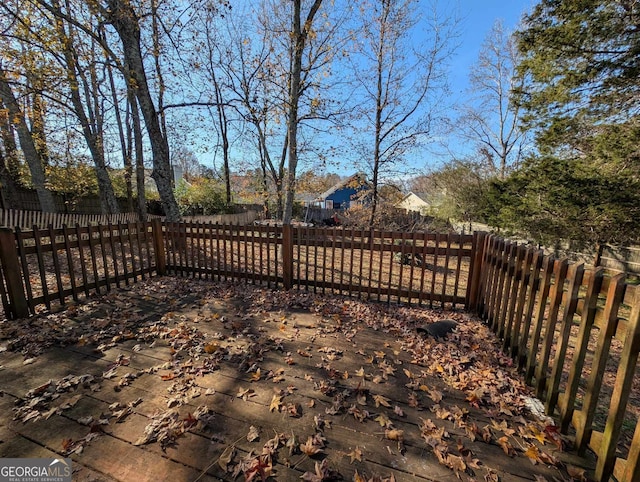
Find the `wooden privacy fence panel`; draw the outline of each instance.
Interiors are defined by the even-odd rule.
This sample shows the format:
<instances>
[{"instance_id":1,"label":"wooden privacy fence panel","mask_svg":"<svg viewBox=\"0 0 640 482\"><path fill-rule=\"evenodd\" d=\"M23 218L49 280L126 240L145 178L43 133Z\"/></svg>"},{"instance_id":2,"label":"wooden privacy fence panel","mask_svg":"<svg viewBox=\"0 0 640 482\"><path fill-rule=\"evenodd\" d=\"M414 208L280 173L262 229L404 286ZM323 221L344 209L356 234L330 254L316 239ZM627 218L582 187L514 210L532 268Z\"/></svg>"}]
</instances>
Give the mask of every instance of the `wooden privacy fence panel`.
<instances>
[{"instance_id":1,"label":"wooden privacy fence panel","mask_svg":"<svg viewBox=\"0 0 640 482\"><path fill-rule=\"evenodd\" d=\"M630 273L636 275L640 275L640 246L616 246L602 245L597 258L598 264L609 270Z\"/></svg>"},{"instance_id":2,"label":"wooden privacy fence panel","mask_svg":"<svg viewBox=\"0 0 640 482\"><path fill-rule=\"evenodd\" d=\"M113 285L120 287L152 275L156 270L155 250L151 223L128 223L115 225L86 226L40 229L36 227L31 231L0 229L0 262L2 266L2 276L0 290L5 313L17 318L36 313L37 306L44 305L50 309L53 301L64 305L70 298L77 302L80 295L88 296L92 293L100 293L102 289L109 290ZM161 225L156 221L156 231Z\"/></svg>"},{"instance_id":3,"label":"wooden privacy fence panel","mask_svg":"<svg viewBox=\"0 0 640 482\"><path fill-rule=\"evenodd\" d=\"M588 269L581 263L570 263L565 259L555 259L529 247L518 245L490 235L485 240L480 282L480 295L472 306L502 339L505 351L511 354L540 399L544 401L547 414L559 417L561 433L574 435L577 451L583 455L588 447L597 455L596 480L605 481L613 474L618 480L640 481L640 426L635 415L640 407L628 407L634 379L638 382L636 367L640 345L640 287L626 284L623 275L607 277L603 268ZM628 453L620 452L624 448L620 441L622 425L631 423L636 425L634 440ZM615 338L618 348L615 352L610 349Z\"/></svg>"},{"instance_id":4,"label":"wooden privacy fence panel","mask_svg":"<svg viewBox=\"0 0 640 482\"><path fill-rule=\"evenodd\" d=\"M64 225L71 226L78 224L81 226L104 224L112 223L117 224L121 223L138 222L139 218L137 213L97 214L53 213L38 211L18 210L8 209L4 210L0 209L0 226L11 228L19 228L25 230L31 230L34 225L42 229L52 226L57 229L61 229ZM150 218L158 216L149 216Z\"/></svg>"}]
</instances>

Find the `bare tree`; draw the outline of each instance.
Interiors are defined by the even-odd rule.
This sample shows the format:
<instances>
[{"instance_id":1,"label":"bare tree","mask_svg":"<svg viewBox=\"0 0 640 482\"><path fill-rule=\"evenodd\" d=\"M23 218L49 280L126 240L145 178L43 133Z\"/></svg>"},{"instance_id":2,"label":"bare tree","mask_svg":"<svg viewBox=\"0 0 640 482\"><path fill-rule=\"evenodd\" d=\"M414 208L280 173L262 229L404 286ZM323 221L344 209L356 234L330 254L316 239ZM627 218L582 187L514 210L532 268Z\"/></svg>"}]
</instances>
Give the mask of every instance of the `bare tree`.
<instances>
[{"instance_id":1,"label":"bare tree","mask_svg":"<svg viewBox=\"0 0 640 482\"><path fill-rule=\"evenodd\" d=\"M478 60L469 74L470 86L468 91L469 99L460 109L460 116L455 126L456 132L466 140L475 144L479 154L493 175L504 178L509 167L517 165L521 159L526 140L525 133L519 128L520 114L520 107L511 100L511 94L522 85L522 80L515 76L515 67L518 62L518 50L513 38L505 31L501 21L497 21L483 43Z\"/></svg>"},{"instance_id":2,"label":"bare tree","mask_svg":"<svg viewBox=\"0 0 640 482\"><path fill-rule=\"evenodd\" d=\"M275 190L275 212L278 218L285 218L287 195L292 205L298 159L307 155L313 142L322 124L332 120L338 110L334 98L327 93L332 59L348 38L338 34L344 20L332 4L328 11L320 11L322 0L293 2L281 0L264 0L245 11L234 10L234 15L216 23L208 22L203 30L207 34L200 50L209 54L207 58L200 57L192 62L194 68L200 68L205 71L210 90L215 93L218 120L216 128L221 135L223 156L232 135L225 127L232 126L237 137L257 147L257 156L250 153L248 157L259 158L264 190ZM312 25L319 12L323 20L316 25ZM310 133L307 140L304 135L303 131ZM291 143L292 138L296 144L295 148ZM296 66L301 70L295 74Z\"/></svg>"},{"instance_id":3,"label":"bare tree","mask_svg":"<svg viewBox=\"0 0 640 482\"><path fill-rule=\"evenodd\" d=\"M364 130L372 141L363 147L370 162L373 190L370 217L371 227L375 222L381 176L392 167L401 164L406 156L428 140L433 128L433 120L442 103L441 97L445 87L445 63L454 50L453 41L457 20L451 16L441 16L436 5L432 5L430 18L424 18L418 10L419 3L414 0L372 0L361 4L361 21L359 55L354 63L360 85L361 107L358 114L364 119ZM419 38L424 39L421 45Z\"/></svg>"},{"instance_id":4,"label":"bare tree","mask_svg":"<svg viewBox=\"0 0 640 482\"><path fill-rule=\"evenodd\" d=\"M67 79L67 84L71 105L69 106L77 118L90 151L94 163L103 213L118 213L119 209L109 174L107 170L104 148L104 114L100 82L98 78L96 56L98 47L93 39L89 38L83 42L84 48L79 47L76 31L74 27L65 23L62 7L57 0L53 0L51 6L55 14L54 20L57 37L63 56L62 62ZM88 63L82 65L81 58L88 59ZM67 2L65 11L69 11L69 2Z\"/></svg>"},{"instance_id":5,"label":"bare tree","mask_svg":"<svg viewBox=\"0 0 640 482\"><path fill-rule=\"evenodd\" d=\"M161 119L151 94L141 48L141 34L139 17L131 3L125 0L106 0L106 4L101 8L106 21L114 27L122 44L124 57L130 76L127 80L135 94L144 119L153 155L153 166L152 177L156 183L163 207L168 220L176 220L180 218L180 212L173 191L169 146L166 135L162 127Z\"/></svg>"},{"instance_id":6,"label":"bare tree","mask_svg":"<svg viewBox=\"0 0 640 482\"><path fill-rule=\"evenodd\" d=\"M283 217L283 224L291 224L296 180L296 172L298 161L298 135L300 94L303 88L302 81L302 61L306 43L312 28L314 19L322 3L322 0L315 0L306 13L306 17L303 22L302 0L293 0L292 25L291 39L292 45L291 69L288 102L287 127L288 146L287 187Z\"/></svg>"}]
</instances>

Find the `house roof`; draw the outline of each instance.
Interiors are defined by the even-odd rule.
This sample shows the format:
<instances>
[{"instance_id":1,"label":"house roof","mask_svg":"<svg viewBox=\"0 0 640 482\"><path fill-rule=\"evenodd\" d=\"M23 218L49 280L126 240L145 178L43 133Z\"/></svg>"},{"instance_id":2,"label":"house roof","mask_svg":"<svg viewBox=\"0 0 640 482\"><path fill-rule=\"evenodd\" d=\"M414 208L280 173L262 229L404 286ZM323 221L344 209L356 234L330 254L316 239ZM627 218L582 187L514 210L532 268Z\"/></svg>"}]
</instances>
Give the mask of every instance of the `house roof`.
<instances>
[{"instance_id":1,"label":"house roof","mask_svg":"<svg viewBox=\"0 0 640 482\"><path fill-rule=\"evenodd\" d=\"M430 204L426 193L420 193L410 192L402 198L402 200L397 203L396 206L400 206L404 204L405 204L406 201L410 201L413 199L414 203L417 200L422 202L425 206Z\"/></svg>"},{"instance_id":2,"label":"house roof","mask_svg":"<svg viewBox=\"0 0 640 482\"><path fill-rule=\"evenodd\" d=\"M404 196L400 202L402 202L414 196L427 203L428 203L428 195L429 194L420 192L416 193L416 192L411 191L406 195Z\"/></svg>"},{"instance_id":3,"label":"house roof","mask_svg":"<svg viewBox=\"0 0 640 482\"><path fill-rule=\"evenodd\" d=\"M366 180L366 176L363 172L358 172L348 178L337 183L329 189L320 195L318 197L316 200L324 200L337 191L345 187L350 183L358 180L360 184L364 184L370 187L370 183Z\"/></svg>"},{"instance_id":4,"label":"house roof","mask_svg":"<svg viewBox=\"0 0 640 482\"><path fill-rule=\"evenodd\" d=\"M295 195L295 200L299 202L312 202L316 200L317 198L315 194L307 192L299 192L301 193L296 192Z\"/></svg>"}]
</instances>

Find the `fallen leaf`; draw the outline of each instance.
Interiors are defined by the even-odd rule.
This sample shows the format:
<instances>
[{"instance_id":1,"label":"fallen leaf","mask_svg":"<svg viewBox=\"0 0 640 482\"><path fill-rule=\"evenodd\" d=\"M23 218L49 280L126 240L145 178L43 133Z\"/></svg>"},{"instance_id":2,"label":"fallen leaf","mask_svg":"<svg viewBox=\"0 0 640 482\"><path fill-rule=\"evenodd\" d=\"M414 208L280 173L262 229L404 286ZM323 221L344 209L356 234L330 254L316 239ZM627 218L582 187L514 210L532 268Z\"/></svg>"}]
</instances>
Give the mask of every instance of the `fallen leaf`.
<instances>
[{"instance_id":1,"label":"fallen leaf","mask_svg":"<svg viewBox=\"0 0 640 482\"><path fill-rule=\"evenodd\" d=\"M319 453L322 453L323 451L322 447L317 446L314 442L314 440L310 435L307 440L304 444L300 444L299 448L301 452L310 457Z\"/></svg>"},{"instance_id":2,"label":"fallen leaf","mask_svg":"<svg viewBox=\"0 0 640 482\"><path fill-rule=\"evenodd\" d=\"M241 398L245 401L254 396L256 396L255 391L252 389L246 389L240 388L236 396L237 398Z\"/></svg>"},{"instance_id":3,"label":"fallen leaf","mask_svg":"<svg viewBox=\"0 0 640 482\"><path fill-rule=\"evenodd\" d=\"M249 429L249 431L246 437L248 442L252 442L258 439L259 439L259 429L252 425L251 425Z\"/></svg>"},{"instance_id":4,"label":"fallen leaf","mask_svg":"<svg viewBox=\"0 0 640 482\"><path fill-rule=\"evenodd\" d=\"M586 473L586 470L581 468L576 467L571 465L567 465L566 469L568 474L573 480L577 480L581 482L586 482L587 480L585 473Z\"/></svg>"},{"instance_id":5,"label":"fallen leaf","mask_svg":"<svg viewBox=\"0 0 640 482\"><path fill-rule=\"evenodd\" d=\"M277 412L279 411L282 404L282 395L276 394L274 394L271 401L269 409L270 412Z\"/></svg>"},{"instance_id":6,"label":"fallen leaf","mask_svg":"<svg viewBox=\"0 0 640 482\"><path fill-rule=\"evenodd\" d=\"M516 455L516 451L515 450L509 441L507 436L503 436L497 440L498 444L500 445L507 456L511 457Z\"/></svg>"},{"instance_id":7,"label":"fallen leaf","mask_svg":"<svg viewBox=\"0 0 640 482\"><path fill-rule=\"evenodd\" d=\"M218 350L219 346L219 344L215 342L207 344L204 347L204 351L208 354L212 354L216 352Z\"/></svg>"},{"instance_id":8,"label":"fallen leaf","mask_svg":"<svg viewBox=\"0 0 640 482\"><path fill-rule=\"evenodd\" d=\"M395 429L388 429L386 430L385 431L385 438L395 441L402 441L403 439L404 432L403 430Z\"/></svg>"},{"instance_id":9,"label":"fallen leaf","mask_svg":"<svg viewBox=\"0 0 640 482\"><path fill-rule=\"evenodd\" d=\"M360 462L362 461L362 456L363 454L361 450L357 445L356 448L351 451L351 452L346 455L350 457L350 462L351 464L356 460Z\"/></svg>"},{"instance_id":10,"label":"fallen leaf","mask_svg":"<svg viewBox=\"0 0 640 482\"><path fill-rule=\"evenodd\" d=\"M373 397L375 404L376 408L382 405L385 407L389 407L390 409L391 405L389 403L389 399L381 395L376 394Z\"/></svg>"},{"instance_id":11,"label":"fallen leaf","mask_svg":"<svg viewBox=\"0 0 640 482\"><path fill-rule=\"evenodd\" d=\"M301 417L302 415L301 408L299 404L295 403L288 403L286 407L286 411L289 416L295 418Z\"/></svg>"},{"instance_id":12,"label":"fallen leaf","mask_svg":"<svg viewBox=\"0 0 640 482\"><path fill-rule=\"evenodd\" d=\"M382 413L380 413L374 420L379 423L382 427L387 427L391 425L391 421L386 414Z\"/></svg>"},{"instance_id":13,"label":"fallen leaf","mask_svg":"<svg viewBox=\"0 0 640 482\"><path fill-rule=\"evenodd\" d=\"M93 416L89 415L85 417L81 417L77 419L77 422L83 425L89 426L93 421L94 421Z\"/></svg>"},{"instance_id":14,"label":"fallen leaf","mask_svg":"<svg viewBox=\"0 0 640 482\"><path fill-rule=\"evenodd\" d=\"M218 464L224 472L228 472L228 466L233 458L235 454L235 450L233 446L229 446L225 448L225 449L218 459Z\"/></svg>"},{"instance_id":15,"label":"fallen leaf","mask_svg":"<svg viewBox=\"0 0 640 482\"><path fill-rule=\"evenodd\" d=\"M306 471L301 477L301 479L310 482L324 482L336 480L341 480L342 478L338 472L329 468L327 459L324 459L321 463L315 462L315 472Z\"/></svg>"}]
</instances>

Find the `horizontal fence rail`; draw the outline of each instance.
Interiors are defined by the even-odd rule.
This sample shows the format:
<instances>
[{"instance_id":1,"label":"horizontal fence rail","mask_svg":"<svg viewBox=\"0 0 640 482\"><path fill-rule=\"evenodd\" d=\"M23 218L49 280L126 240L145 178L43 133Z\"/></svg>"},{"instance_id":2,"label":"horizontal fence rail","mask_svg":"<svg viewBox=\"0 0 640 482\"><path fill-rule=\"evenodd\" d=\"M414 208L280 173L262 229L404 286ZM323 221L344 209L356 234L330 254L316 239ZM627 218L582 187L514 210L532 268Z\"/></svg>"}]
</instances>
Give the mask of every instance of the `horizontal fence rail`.
<instances>
[{"instance_id":1,"label":"horizontal fence rail","mask_svg":"<svg viewBox=\"0 0 640 482\"><path fill-rule=\"evenodd\" d=\"M485 240L481 277L481 294L473 308L482 316L502 340L504 350L513 356L529 384L535 388L536 396L544 402L546 412L559 418L561 433L574 435L576 449L582 456L589 448L597 457L595 480L604 481L614 475L617 480L640 481L640 427L637 420L638 407L629 407L640 346L640 287L627 284L624 275L606 276L604 268L586 269L583 263L570 263L565 259L556 259L538 250L488 235ZM635 424L636 428L630 450L625 454L615 452L621 449L620 437L623 424ZM602 383L605 378L614 380L613 388ZM610 349L614 343L620 348L614 352Z\"/></svg>"}]
</instances>

